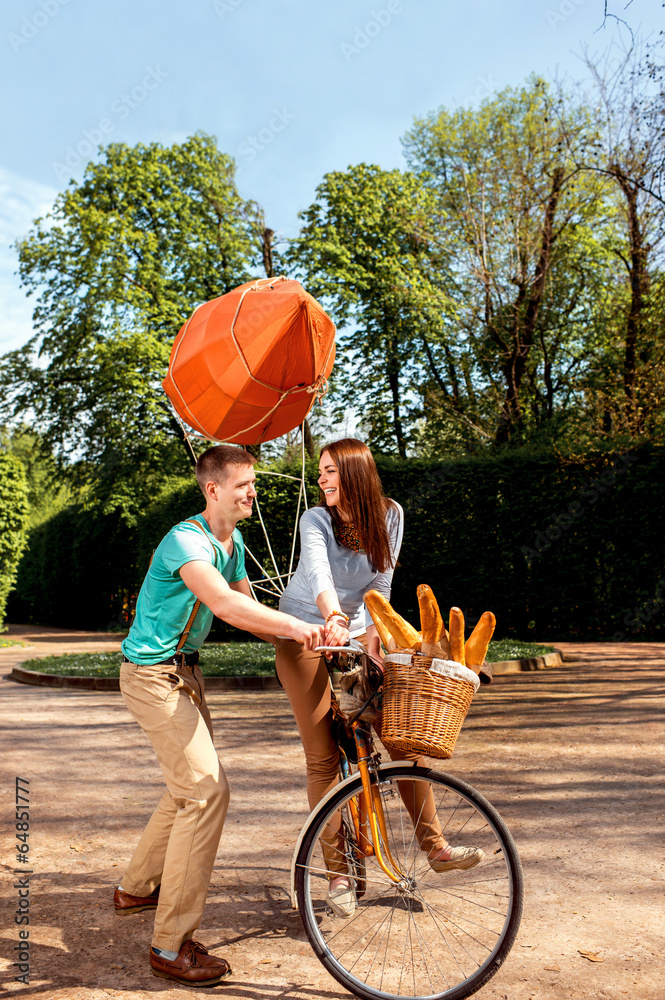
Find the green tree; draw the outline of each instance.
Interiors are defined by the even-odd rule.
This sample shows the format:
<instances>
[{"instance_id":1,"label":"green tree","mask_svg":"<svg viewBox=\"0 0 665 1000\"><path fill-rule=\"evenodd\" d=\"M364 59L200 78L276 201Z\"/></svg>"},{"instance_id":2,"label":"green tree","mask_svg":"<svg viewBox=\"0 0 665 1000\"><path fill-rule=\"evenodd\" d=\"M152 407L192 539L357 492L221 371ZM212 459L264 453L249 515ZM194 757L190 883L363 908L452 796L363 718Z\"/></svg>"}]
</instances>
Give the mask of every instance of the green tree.
<instances>
[{"instance_id":1,"label":"green tree","mask_svg":"<svg viewBox=\"0 0 665 1000\"><path fill-rule=\"evenodd\" d=\"M417 176L397 170L385 171L374 165L359 164L345 171L326 174L316 191L317 199L302 215L303 227L286 256L287 263L301 274L310 292L329 303L334 319L343 330L336 385L337 398L361 414L372 445L388 453L395 451L404 458L415 418L420 411L419 396L420 361L429 329L439 324L448 299L431 272L429 222L434 206L434 196Z\"/></svg>"},{"instance_id":2,"label":"green tree","mask_svg":"<svg viewBox=\"0 0 665 1000\"><path fill-rule=\"evenodd\" d=\"M113 144L102 150L101 162L88 164L82 183L73 182L57 198L52 210L18 246L20 274L29 295L37 295L33 317L36 334L27 346L4 357L0 377L6 393L5 412L27 416L60 458L74 465L81 479L109 509L122 508L129 518L164 474L182 468L184 452L175 442L180 433L161 388L174 335L198 303L222 294L248 278L257 249L255 204L242 201L235 186L233 159L219 151L213 138L200 133L174 146Z\"/></svg>"},{"instance_id":3,"label":"green tree","mask_svg":"<svg viewBox=\"0 0 665 1000\"><path fill-rule=\"evenodd\" d=\"M14 456L4 450L0 450L0 631L4 631L4 619L7 599L15 581L19 561L26 544L26 530L29 512L28 488L22 463Z\"/></svg>"},{"instance_id":4,"label":"green tree","mask_svg":"<svg viewBox=\"0 0 665 1000\"><path fill-rule=\"evenodd\" d=\"M600 57L584 53L590 79L580 84L581 100L594 107L597 125L594 141L585 144L569 143L575 164L588 174L603 178L613 193L613 228L607 245L617 264L613 285L612 310L606 313L605 322L612 334L593 378L594 397L601 410L604 431L625 438L654 437L662 427L661 408L665 339L663 335L663 286L662 253L665 228L665 194L663 187L665 159L665 92L663 60L663 39L651 45L633 41L628 45L612 44Z\"/></svg>"},{"instance_id":5,"label":"green tree","mask_svg":"<svg viewBox=\"0 0 665 1000\"><path fill-rule=\"evenodd\" d=\"M58 467L58 464L49 450L47 442L40 440L34 430L24 425L19 425L9 429L0 427L0 448L21 462L25 473L29 509L28 530L30 531L70 502L71 498L71 489L66 477Z\"/></svg>"},{"instance_id":6,"label":"green tree","mask_svg":"<svg viewBox=\"0 0 665 1000\"><path fill-rule=\"evenodd\" d=\"M548 112L548 84L536 78L521 88L504 90L475 109L439 110L416 122L404 141L408 162L429 187L437 202L430 230L438 244L446 290L456 305L454 315L441 325L430 361L431 410L435 412L437 398L465 418L481 439L499 444L526 439L540 426L560 415L563 401L575 401L570 387L595 348L586 338L598 283L594 275L607 256L602 239L607 223L606 182L586 176L575 163L574 150L593 136L594 120L584 105L559 106L557 115ZM454 264L446 273L445 264L452 257Z\"/></svg>"}]
</instances>

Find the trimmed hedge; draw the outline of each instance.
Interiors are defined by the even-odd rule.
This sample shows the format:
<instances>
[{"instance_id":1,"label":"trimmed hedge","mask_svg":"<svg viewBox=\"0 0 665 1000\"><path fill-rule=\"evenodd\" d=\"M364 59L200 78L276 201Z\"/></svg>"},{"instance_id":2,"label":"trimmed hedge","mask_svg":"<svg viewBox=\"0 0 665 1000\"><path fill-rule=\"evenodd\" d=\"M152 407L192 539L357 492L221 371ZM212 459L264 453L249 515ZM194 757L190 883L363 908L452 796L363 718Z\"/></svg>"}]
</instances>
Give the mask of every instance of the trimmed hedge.
<instances>
[{"instance_id":1,"label":"trimmed hedge","mask_svg":"<svg viewBox=\"0 0 665 1000\"><path fill-rule=\"evenodd\" d=\"M116 513L110 515L73 505L66 507L30 531L28 548L20 563L15 590L8 603L8 615L12 621L81 629L108 629L120 626L127 621L133 594L136 590L135 539Z\"/></svg>"},{"instance_id":2,"label":"trimmed hedge","mask_svg":"<svg viewBox=\"0 0 665 1000\"><path fill-rule=\"evenodd\" d=\"M431 584L443 609L457 603L471 625L484 610L493 609L498 619L497 635L552 640L574 638L665 638L665 538L662 528L665 487L665 451L648 446L621 454L596 454L573 460L513 453L501 456L450 461L378 459L385 492L404 505L406 518L404 543L393 586L393 603L409 620L418 621L416 586L423 581ZM202 498L194 481L183 480L169 485L132 531L111 518L70 507L31 533L29 549L20 564L16 592L10 604L11 618L73 627L104 628L112 620L124 621L156 544L173 523L202 509ZM260 477L260 498L281 572L287 567L298 486L273 477ZM257 516L239 525L254 553L263 558L266 554ZM317 502L316 471L309 470L310 498ZM221 637L232 632L220 625L215 634Z\"/></svg>"},{"instance_id":3,"label":"trimmed hedge","mask_svg":"<svg viewBox=\"0 0 665 1000\"><path fill-rule=\"evenodd\" d=\"M406 522L401 571L396 572L393 595L396 606L413 620L417 618L416 585L429 581L443 608L453 603L462 607L471 625L486 608L496 612L498 634L551 639L584 638L654 638L665 635L662 610L665 603L665 537L663 531L663 497L665 493L665 452L647 447L620 455L596 455L573 461L510 454L499 459L472 460L441 464L410 462L408 468L382 465L381 474L386 492L404 503Z\"/></svg>"},{"instance_id":4,"label":"trimmed hedge","mask_svg":"<svg viewBox=\"0 0 665 1000\"><path fill-rule=\"evenodd\" d=\"M16 578L20 558L27 542L26 532L29 510L27 481L22 463L13 455L0 450L0 631L3 630L7 600Z\"/></svg>"}]
</instances>

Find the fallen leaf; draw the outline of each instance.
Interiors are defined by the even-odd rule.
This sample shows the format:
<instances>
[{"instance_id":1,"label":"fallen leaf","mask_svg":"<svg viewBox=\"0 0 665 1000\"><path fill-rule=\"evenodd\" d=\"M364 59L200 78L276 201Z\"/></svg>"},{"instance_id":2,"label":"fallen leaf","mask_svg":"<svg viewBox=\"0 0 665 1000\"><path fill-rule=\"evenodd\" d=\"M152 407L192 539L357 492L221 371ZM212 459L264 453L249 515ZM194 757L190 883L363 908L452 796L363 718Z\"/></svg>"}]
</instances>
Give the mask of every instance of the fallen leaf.
<instances>
[{"instance_id":1,"label":"fallen leaf","mask_svg":"<svg viewBox=\"0 0 665 1000\"><path fill-rule=\"evenodd\" d=\"M80 845L70 844L70 849L75 850L73 851L81 852L84 848Z\"/></svg>"},{"instance_id":2,"label":"fallen leaf","mask_svg":"<svg viewBox=\"0 0 665 1000\"><path fill-rule=\"evenodd\" d=\"M124 969L125 966L120 964L111 964L110 968L111 967L113 969Z\"/></svg>"},{"instance_id":3,"label":"fallen leaf","mask_svg":"<svg viewBox=\"0 0 665 1000\"><path fill-rule=\"evenodd\" d=\"M599 957L599 952L591 952L583 951L578 949L578 953L583 957L587 959L592 962L603 962L605 958Z\"/></svg>"},{"instance_id":4,"label":"fallen leaf","mask_svg":"<svg viewBox=\"0 0 665 1000\"><path fill-rule=\"evenodd\" d=\"M557 964L553 964L544 967L545 971L556 972L560 972L561 970L560 966L556 965Z\"/></svg>"}]
</instances>

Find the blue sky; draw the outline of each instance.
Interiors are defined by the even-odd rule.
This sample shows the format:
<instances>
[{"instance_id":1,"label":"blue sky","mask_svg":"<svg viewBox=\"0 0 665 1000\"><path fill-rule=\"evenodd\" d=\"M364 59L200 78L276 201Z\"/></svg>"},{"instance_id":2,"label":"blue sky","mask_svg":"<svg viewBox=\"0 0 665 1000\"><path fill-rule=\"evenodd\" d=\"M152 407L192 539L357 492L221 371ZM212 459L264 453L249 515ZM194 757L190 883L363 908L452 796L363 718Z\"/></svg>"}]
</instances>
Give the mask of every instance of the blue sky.
<instances>
[{"instance_id":1,"label":"blue sky","mask_svg":"<svg viewBox=\"0 0 665 1000\"><path fill-rule=\"evenodd\" d=\"M415 118L441 106L471 105L506 85L518 85L531 73L575 77L583 75L579 56L582 45L599 53L618 30L611 19L602 29L604 0L347 0L326 3L304 0L40 0L13 0L0 8L1 79L5 96L0 129L6 144L0 160L0 297L3 304L0 353L21 345L31 336L31 303L19 286L13 241L28 233L32 219L46 211L70 177L80 179L99 142L178 142L199 129L216 136L221 149L235 157L240 194L263 204L268 225L289 237L298 231L297 214L310 204L323 173L363 161L389 168L403 166L400 140ZM608 10L626 19L635 33L654 36L665 26L662 0L609 0Z\"/></svg>"}]
</instances>

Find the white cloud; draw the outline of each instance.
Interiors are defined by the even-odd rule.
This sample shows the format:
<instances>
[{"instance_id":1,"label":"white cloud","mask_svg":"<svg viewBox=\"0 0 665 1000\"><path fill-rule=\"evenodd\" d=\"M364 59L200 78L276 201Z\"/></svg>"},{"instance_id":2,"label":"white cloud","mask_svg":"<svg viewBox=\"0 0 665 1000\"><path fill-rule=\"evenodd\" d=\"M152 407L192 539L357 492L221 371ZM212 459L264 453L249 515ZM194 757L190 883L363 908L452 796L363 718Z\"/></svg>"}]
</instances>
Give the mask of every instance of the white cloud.
<instances>
[{"instance_id":1,"label":"white cloud","mask_svg":"<svg viewBox=\"0 0 665 1000\"><path fill-rule=\"evenodd\" d=\"M0 301L2 305L2 321L0 325L0 354L22 346L32 337L32 315L33 301L27 297L18 277L18 260L16 250L13 244L27 234L36 218L46 213L51 208L58 190L13 173L0 167Z\"/></svg>"}]
</instances>

